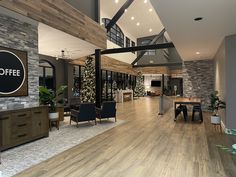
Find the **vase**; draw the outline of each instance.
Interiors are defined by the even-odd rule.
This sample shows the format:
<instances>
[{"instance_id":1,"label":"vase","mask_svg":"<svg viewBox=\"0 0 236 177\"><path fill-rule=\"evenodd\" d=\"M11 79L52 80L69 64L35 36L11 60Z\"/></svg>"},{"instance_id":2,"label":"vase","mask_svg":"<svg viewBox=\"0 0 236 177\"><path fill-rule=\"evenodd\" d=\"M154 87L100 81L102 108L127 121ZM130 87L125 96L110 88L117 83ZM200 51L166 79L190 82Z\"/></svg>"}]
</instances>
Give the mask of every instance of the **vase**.
<instances>
[{"instance_id":1,"label":"vase","mask_svg":"<svg viewBox=\"0 0 236 177\"><path fill-rule=\"evenodd\" d=\"M211 116L211 123L214 124L221 124L221 120L220 116Z\"/></svg>"},{"instance_id":2,"label":"vase","mask_svg":"<svg viewBox=\"0 0 236 177\"><path fill-rule=\"evenodd\" d=\"M57 112L52 112L54 113L49 113L49 119L51 120L55 120L59 118L59 113Z\"/></svg>"}]
</instances>

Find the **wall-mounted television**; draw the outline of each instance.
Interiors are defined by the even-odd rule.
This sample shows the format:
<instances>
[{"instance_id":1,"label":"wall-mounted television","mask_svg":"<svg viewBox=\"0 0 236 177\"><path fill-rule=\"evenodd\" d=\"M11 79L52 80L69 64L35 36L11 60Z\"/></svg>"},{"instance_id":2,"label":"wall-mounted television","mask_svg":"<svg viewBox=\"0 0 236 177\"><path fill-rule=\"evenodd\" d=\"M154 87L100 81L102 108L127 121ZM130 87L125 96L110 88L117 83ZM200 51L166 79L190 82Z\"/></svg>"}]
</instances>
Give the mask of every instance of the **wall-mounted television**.
<instances>
[{"instance_id":1,"label":"wall-mounted television","mask_svg":"<svg viewBox=\"0 0 236 177\"><path fill-rule=\"evenodd\" d=\"M151 83L151 87L161 87L161 81L159 80L152 80Z\"/></svg>"}]
</instances>

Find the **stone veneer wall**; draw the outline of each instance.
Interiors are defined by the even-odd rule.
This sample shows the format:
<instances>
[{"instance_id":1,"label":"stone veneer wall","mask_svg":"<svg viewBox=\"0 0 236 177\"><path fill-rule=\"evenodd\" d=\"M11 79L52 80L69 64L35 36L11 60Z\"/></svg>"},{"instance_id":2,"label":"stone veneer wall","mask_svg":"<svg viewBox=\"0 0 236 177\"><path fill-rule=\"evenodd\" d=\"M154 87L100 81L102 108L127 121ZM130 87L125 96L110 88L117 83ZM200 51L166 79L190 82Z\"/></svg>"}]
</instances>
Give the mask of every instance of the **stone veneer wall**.
<instances>
[{"instance_id":1,"label":"stone veneer wall","mask_svg":"<svg viewBox=\"0 0 236 177\"><path fill-rule=\"evenodd\" d=\"M194 61L190 61L184 62L183 67L183 91L184 97L200 97L202 101L202 103L203 109L207 109L210 103L210 95L214 90L214 61L212 60L198 60Z\"/></svg>"},{"instance_id":2,"label":"stone veneer wall","mask_svg":"<svg viewBox=\"0 0 236 177\"><path fill-rule=\"evenodd\" d=\"M27 51L28 55L28 96L22 97L4 97L0 98L0 109L5 106L11 104L18 103L32 105L38 105L38 88L39 84L38 67L39 58L38 51L38 30L37 23L32 24L16 19L9 15L10 16L3 14L2 15L0 11L0 46L5 47L26 51Z\"/></svg>"}]
</instances>

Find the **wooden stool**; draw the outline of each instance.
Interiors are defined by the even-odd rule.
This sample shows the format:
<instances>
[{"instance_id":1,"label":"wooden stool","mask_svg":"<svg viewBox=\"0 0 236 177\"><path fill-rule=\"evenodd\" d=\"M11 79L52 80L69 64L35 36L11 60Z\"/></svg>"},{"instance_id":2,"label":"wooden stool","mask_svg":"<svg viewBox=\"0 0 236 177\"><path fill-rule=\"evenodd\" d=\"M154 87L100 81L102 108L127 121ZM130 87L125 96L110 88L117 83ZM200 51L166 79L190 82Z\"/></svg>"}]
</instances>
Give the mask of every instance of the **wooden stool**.
<instances>
[{"instance_id":1,"label":"wooden stool","mask_svg":"<svg viewBox=\"0 0 236 177\"><path fill-rule=\"evenodd\" d=\"M49 119L49 124L50 132L52 128L52 124L56 123L55 124L58 131L59 129L59 119Z\"/></svg>"}]
</instances>

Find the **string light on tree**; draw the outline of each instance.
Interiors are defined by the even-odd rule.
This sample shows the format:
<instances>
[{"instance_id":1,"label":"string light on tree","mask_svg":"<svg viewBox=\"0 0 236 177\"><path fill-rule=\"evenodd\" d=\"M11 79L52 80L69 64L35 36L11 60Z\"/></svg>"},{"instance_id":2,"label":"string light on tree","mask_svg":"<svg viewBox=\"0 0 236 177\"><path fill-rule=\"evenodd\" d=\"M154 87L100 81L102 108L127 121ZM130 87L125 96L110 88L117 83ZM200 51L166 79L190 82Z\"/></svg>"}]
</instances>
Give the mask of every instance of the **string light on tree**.
<instances>
[{"instance_id":1,"label":"string light on tree","mask_svg":"<svg viewBox=\"0 0 236 177\"><path fill-rule=\"evenodd\" d=\"M81 102L95 103L95 72L94 59L90 56L89 55L86 59L85 63L85 67L83 77L83 82L81 90Z\"/></svg>"}]
</instances>

